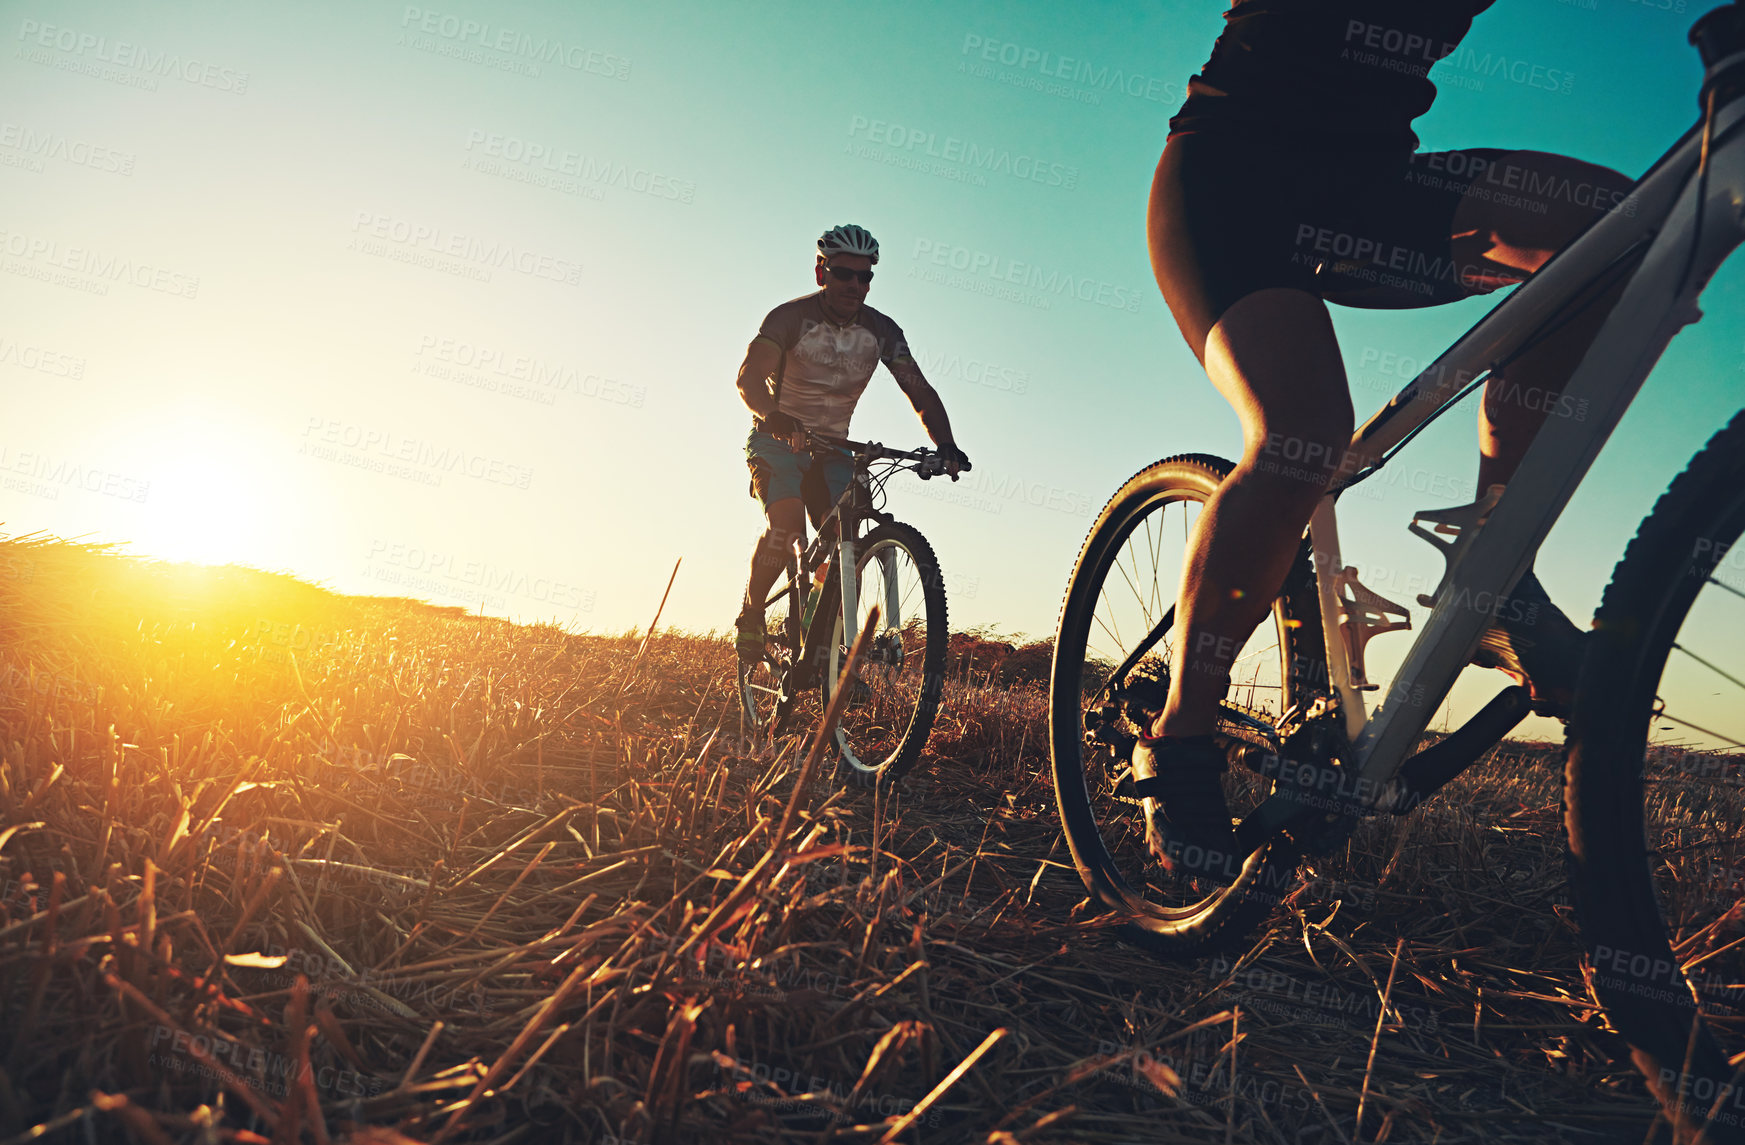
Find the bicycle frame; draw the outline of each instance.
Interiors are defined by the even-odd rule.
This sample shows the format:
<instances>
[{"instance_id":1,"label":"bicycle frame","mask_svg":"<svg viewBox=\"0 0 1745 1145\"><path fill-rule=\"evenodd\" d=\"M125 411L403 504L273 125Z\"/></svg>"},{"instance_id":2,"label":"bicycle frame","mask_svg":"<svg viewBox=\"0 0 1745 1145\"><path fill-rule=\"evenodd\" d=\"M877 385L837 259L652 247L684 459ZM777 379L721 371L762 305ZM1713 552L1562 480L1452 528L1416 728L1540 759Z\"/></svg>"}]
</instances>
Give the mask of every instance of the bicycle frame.
<instances>
[{"instance_id":1,"label":"bicycle frame","mask_svg":"<svg viewBox=\"0 0 1745 1145\"><path fill-rule=\"evenodd\" d=\"M1716 269L1745 238L1740 214L1745 192L1745 99L1737 99L1713 111L1705 177L1696 179L1704 145L1702 126L1691 129L1646 174L1626 200L1597 221L1466 333L1355 433L1346 462L1354 476L1336 483L1316 508L1309 529L1331 687L1339 702L1359 789L1379 793L1400 768L1474 650L1496 607L1519 579L1676 331L1701 317L1695 300ZM1335 581L1341 567L1335 500L1476 379L1488 374L1547 326L1587 284L1639 250L1644 251L1609 319L1563 390L1586 417L1548 416L1515 475L1484 520L1461 531L1431 612L1386 695L1372 714L1367 714L1344 634L1349 624ZM1738 58L1730 56L1709 69L1715 75Z\"/></svg>"}]
</instances>

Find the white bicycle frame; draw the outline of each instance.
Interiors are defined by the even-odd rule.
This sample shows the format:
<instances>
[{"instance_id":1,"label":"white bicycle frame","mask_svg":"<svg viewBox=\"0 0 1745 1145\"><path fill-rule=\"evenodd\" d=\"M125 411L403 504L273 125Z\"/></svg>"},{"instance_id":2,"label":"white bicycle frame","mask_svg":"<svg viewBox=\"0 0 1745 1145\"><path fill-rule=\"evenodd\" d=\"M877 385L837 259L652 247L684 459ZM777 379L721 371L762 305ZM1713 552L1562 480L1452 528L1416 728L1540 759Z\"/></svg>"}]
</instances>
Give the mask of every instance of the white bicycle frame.
<instances>
[{"instance_id":1,"label":"white bicycle frame","mask_svg":"<svg viewBox=\"0 0 1745 1145\"><path fill-rule=\"evenodd\" d=\"M1359 474L1405 439L1470 382L1511 356L1585 286L1644 241L1649 244L1613 312L1564 389L1565 407L1586 409L1585 418L1548 416L1518 470L1482 524L1468 525L1448 553L1448 566L1433 609L1376 712L1367 715L1345 632L1357 622L1340 602L1335 579L1341 569L1334 490L1319 503L1309 526L1330 683L1339 701L1359 788L1379 793L1407 758L1463 666L1467 664L1496 608L1527 567L1675 332L1700 318L1696 299L1719 264L1745 239L1745 130L1728 134L1745 119L1745 99L1738 99L1714 113L1706 176L1697 180L1704 132L1695 127L1654 166L1627 198L1553 259L1432 363L1354 435L1351 460ZM1713 76L1737 58L1730 57L1709 70Z\"/></svg>"}]
</instances>

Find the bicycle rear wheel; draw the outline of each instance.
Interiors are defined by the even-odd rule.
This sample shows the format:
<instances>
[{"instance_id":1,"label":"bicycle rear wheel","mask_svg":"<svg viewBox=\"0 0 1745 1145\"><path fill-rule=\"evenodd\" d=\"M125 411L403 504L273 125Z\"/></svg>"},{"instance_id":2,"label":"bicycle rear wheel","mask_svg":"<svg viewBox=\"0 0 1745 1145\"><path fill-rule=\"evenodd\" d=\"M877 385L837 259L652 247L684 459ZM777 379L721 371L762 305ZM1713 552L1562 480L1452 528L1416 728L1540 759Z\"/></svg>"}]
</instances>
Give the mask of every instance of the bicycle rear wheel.
<instances>
[{"instance_id":1,"label":"bicycle rear wheel","mask_svg":"<svg viewBox=\"0 0 1745 1145\"><path fill-rule=\"evenodd\" d=\"M856 783L865 786L898 781L919 759L936 716L943 687L949 635L943 580L930 545L915 528L892 520L872 530L856 546L858 594L856 630L863 629L874 605L880 610L878 626L859 669L861 685L851 693L835 734L842 771ZM837 569L831 568L813 624L827 624L832 634L822 688L822 701L828 706L849 651L841 618L841 592Z\"/></svg>"},{"instance_id":2,"label":"bicycle rear wheel","mask_svg":"<svg viewBox=\"0 0 1745 1145\"><path fill-rule=\"evenodd\" d=\"M1745 605L1745 550L1734 547L1745 528L1745 412L1741 412L1698 453L1641 524L1603 597L1567 731L1565 806L1571 889L1593 971L1593 989L1685 1141L1713 1114L1706 1140L1745 1140L1745 977Z\"/></svg>"},{"instance_id":3,"label":"bicycle rear wheel","mask_svg":"<svg viewBox=\"0 0 1745 1145\"><path fill-rule=\"evenodd\" d=\"M1131 916L1130 936L1162 954L1185 955L1212 949L1251 930L1294 881L1298 856L1285 840L1273 840L1249 857L1237 882L1228 887L1163 871L1147 851L1139 803L1115 793L1134 740L1164 703L1176 658L1174 612L1186 547L1201 508L1233 466L1215 457L1188 455L1160 461L1131 477L1103 509L1081 551L1063 603L1051 679L1050 732L1056 798L1073 859L1089 892L1107 907ZM1237 721L1270 725L1325 682L1324 653L1312 571L1306 555L1294 565L1267 621L1237 654L1224 726L1228 731ZM1233 765L1224 777L1225 796L1237 817L1252 811L1273 788L1270 780Z\"/></svg>"}]
</instances>

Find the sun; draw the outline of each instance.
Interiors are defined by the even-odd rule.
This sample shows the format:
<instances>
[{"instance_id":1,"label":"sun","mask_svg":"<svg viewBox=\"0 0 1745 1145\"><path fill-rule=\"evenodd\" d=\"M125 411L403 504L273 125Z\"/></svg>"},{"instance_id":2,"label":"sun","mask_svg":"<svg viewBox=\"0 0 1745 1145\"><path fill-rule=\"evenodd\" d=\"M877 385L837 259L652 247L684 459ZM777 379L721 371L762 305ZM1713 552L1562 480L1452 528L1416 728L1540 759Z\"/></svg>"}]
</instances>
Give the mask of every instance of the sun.
<instances>
[{"instance_id":1,"label":"sun","mask_svg":"<svg viewBox=\"0 0 1745 1145\"><path fill-rule=\"evenodd\" d=\"M140 429L150 435L150 466L152 478L143 513L130 547L137 553L171 560L210 564L263 562L271 546L271 525L283 477L264 462L249 430L211 415L182 413L172 421Z\"/></svg>"}]
</instances>

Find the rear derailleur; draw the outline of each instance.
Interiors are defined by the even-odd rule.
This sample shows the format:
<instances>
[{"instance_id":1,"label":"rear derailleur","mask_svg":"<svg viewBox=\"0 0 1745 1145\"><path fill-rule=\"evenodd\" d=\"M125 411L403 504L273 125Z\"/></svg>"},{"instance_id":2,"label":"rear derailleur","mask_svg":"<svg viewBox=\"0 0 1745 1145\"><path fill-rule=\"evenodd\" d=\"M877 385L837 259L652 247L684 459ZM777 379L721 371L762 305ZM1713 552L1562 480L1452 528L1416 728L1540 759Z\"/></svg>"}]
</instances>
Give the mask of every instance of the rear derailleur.
<instances>
[{"instance_id":1,"label":"rear derailleur","mask_svg":"<svg viewBox=\"0 0 1745 1145\"><path fill-rule=\"evenodd\" d=\"M1087 708L1082 716L1085 745L1094 752L1105 752L1116 781L1115 799L1138 804L1138 799L1126 793L1131 785L1129 761L1137 739L1151 727L1164 708L1168 692L1168 680L1134 671L1121 684L1112 681L1101 701Z\"/></svg>"}]
</instances>

